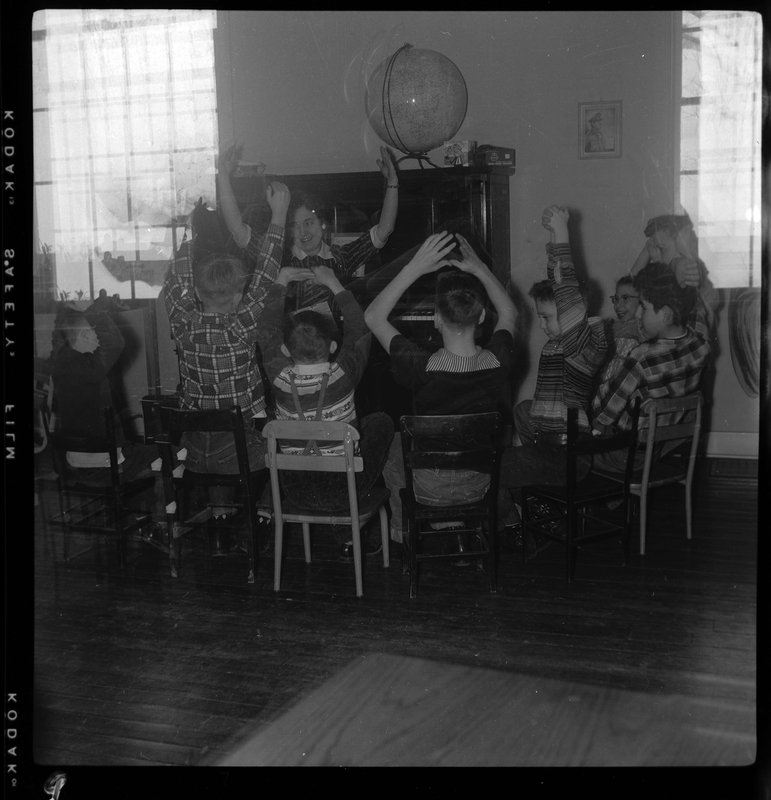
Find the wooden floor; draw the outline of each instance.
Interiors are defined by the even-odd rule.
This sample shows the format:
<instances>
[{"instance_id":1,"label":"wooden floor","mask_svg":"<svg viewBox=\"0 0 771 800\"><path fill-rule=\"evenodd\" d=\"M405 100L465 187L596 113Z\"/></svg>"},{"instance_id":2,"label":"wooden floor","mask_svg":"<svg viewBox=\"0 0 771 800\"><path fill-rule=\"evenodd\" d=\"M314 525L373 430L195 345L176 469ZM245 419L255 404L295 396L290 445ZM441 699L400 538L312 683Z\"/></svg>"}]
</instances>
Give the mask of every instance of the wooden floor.
<instances>
[{"instance_id":1,"label":"wooden floor","mask_svg":"<svg viewBox=\"0 0 771 800\"><path fill-rule=\"evenodd\" d=\"M363 600L355 598L353 567L339 562L330 532L316 536L313 565L303 563L300 536L292 533L281 593L272 591L272 554L260 560L256 584L247 586L244 557L205 560L201 541L193 539L186 546L179 578L169 577L167 556L137 541L130 546L133 558L123 571L118 571L113 546L101 545L101 568L91 554L63 563L60 530L43 525L37 507L35 585L35 762L50 765L208 765L227 755L242 730L271 721L362 654L381 652L630 690L644 696L680 694L722 707L755 708L756 691L757 481L713 476L707 462L700 465L696 490L694 539L685 540L683 487L664 487L655 493L649 524L647 555L640 556L634 539L631 562L622 568L619 542L598 542L579 551L575 583L565 584L563 552L554 545L525 566L508 541L503 543L499 571L499 594L490 595L486 573L441 562L422 570L418 598L411 601L398 559L386 571L375 557L366 564Z\"/></svg>"}]
</instances>

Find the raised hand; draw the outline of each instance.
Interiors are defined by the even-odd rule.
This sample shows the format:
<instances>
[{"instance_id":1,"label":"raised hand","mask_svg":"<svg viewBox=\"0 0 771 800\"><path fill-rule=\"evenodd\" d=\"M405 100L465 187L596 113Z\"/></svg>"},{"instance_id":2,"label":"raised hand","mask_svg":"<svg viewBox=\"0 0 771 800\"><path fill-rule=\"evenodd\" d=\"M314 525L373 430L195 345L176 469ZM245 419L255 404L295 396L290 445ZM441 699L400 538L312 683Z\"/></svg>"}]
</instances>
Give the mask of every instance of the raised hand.
<instances>
[{"instance_id":1,"label":"raised hand","mask_svg":"<svg viewBox=\"0 0 771 800\"><path fill-rule=\"evenodd\" d=\"M569 213L566 207L562 207L557 205L553 205L546 208L542 215L542 224L550 233L550 238L552 242L563 243L568 241L568 229L567 225L569 217Z\"/></svg>"},{"instance_id":2,"label":"raised hand","mask_svg":"<svg viewBox=\"0 0 771 800\"><path fill-rule=\"evenodd\" d=\"M381 172L389 184L398 183L398 177L392 155L388 148L381 146L380 148L381 158L377 160L377 164Z\"/></svg>"},{"instance_id":3,"label":"raised hand","mask_svg":"<svg viewBox=\"0 0 771 800\"><path fill-rule=\"evenodd\" d=\"M553 232L556 226L562 224L567 225L569 217L569 213L566 207L561 207L557 205L553 205L546 208L542 215L542 226Z\"/></svg>"},{"instance_id":4,"label":"raised hand","mask_svg":"<svg viewBox=\"0 0 771 800\"><path fill-rule=\"evenodd\" d=\"M466 239L461 235L456 233L455 236L459 244L463 260L459 261L454 259L450 259L449 263L465 272L473 274L478 274L480 270L486 271L487 267L479 258L476 253Z\"/></svg>"},{"instance_id":5,"label":"raised hand","mask_svg":"<svg viewBox=\"0 0 771 800\"><path fill-rule=\"evenodd\" d=\"M237 165L244 145L236 143L219 154L218 163L219 172L230 175Z\"/></svg>"},{"instance_id":6,"label":"raised hand","mask_svg":"<svg viewBox=\"0 0 771 800\"><path fill-rule=\"evenodd\" d=\"M454 247L454 235L446 232L433 234L426 239L405 269L409 269L419 275L430 273L450 263L447 257Z\"/></svg>"},{"instance_id":7,"label":"raised hand","mask_svg":"<svg viewBox=\"0 0 771 800\"><path fill-rule=\"evenodd\" d=\"M291 199L290 192L286 185L277 181L272 181L266 189L266 198L274 216L283 216L285 218Z\"/></svg>"},{"instance_id":8,"label":"raised hand","mask_svg":"<svg viewBox=\"0 0 771 800\"><path fill-rule=\"evenodd\" d=\"M673 258L671 265L678 283L681 287L692 286L699 289L700 283L700 273L697 261L681 256Z\"/></svg>"}]
</instances>

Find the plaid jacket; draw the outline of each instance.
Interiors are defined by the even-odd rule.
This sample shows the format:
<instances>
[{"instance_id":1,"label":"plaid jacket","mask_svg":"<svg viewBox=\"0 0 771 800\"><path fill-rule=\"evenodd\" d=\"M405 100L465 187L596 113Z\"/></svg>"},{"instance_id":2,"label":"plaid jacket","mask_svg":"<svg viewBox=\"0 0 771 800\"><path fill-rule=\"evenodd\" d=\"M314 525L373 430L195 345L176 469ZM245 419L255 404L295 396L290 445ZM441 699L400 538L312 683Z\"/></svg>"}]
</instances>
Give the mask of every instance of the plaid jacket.
<instances>
[{"instance_id":1,"label":"plaid jacket","mask_svg":"<svg viewBox=\"0 0 771 800\"><path fill-rule=\"evenodd\" d=\"M284 228L270 224L264 237L250 242L247 248L256 265L250 284L237 310L229 314L204 312L195 295L193 279L193 238L185 237L170 266L164 285L165 300L173 337L177 344L182 385L181 407L191 409L215 409L239 405L245 416L254 416L266 409L265 393L258 367L256 347L257 333L266 295L278 272L283 248Z\"/></svg>"},{"instance_id":2,"label":"plaid jacket","mask_svg":"<svg viewBox=\"0 0 771 800\"><path fill-rule=\"evenodd\" d=\"M646 407L650 400L683 397L698 391L702 372L711 352L709 338L706 306L700 296L689 319L685 335L676 339L662 338L641 344L634 348L610 383L601 384L592 403L593 417L593 427L602 431L614 426L623 430L631 429L631 420L628 412L637 396L641 398L640 430L648 427ZM672 424L679 420L668 418L663 419L661 424Z\"/></svg>"}]
</instances>

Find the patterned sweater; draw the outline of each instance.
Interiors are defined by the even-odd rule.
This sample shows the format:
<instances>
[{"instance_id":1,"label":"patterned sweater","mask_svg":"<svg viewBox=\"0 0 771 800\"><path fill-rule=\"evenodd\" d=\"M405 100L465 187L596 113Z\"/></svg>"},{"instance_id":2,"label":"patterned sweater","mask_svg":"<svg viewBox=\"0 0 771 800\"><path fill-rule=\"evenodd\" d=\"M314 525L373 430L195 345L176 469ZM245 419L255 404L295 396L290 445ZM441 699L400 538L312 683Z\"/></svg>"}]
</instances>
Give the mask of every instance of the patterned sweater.
<instances>
[{"instance_id":1,"label":"patterned sweater","mask_svg":"<svg viewBox=\"0 0 771 800\"><path fill-rule=\"evenodd\" d=\"M273 402L277 419L296 420L300 418L291 388L294 381L304 417L309 420L315 419L324 375L328 376L322 404L321 420L345 422L355 426L357 422L354 400L354 391L362 376L367 363L371 339L362 310L349 291L343 291L334 296L344 318L343 340L334 361L308 365L295 365L293 360L282 353L282 325L287 287L277 283L269 290L258 338L258 343L263 355L263 363L273 394ZM282 450L288 453L302 452L303 447L298 447L289 442L280 442ZM323 454L336 454L344 452L341 444L321 448Z\"/></svg>"},{"instance_id":2,"label":"patterned sweater","mask_svg":"<svg viewBox=\"0 0 771 800\"><path fill-rule=\"evenodd\" d=\"M579 291L569 244L546 244L548 259L547 274L554 293L561 333L556 339L545 344L540 357L536 387L530 413L531 423L534 431L564 433L567 427L567 408L579 407L579 428L585 430L590 428L586 411L589 406L596 374L603 364L608 350L608 344L603 320L599 317L587 318L585 303Z\"/></svg>"}]
</instances>

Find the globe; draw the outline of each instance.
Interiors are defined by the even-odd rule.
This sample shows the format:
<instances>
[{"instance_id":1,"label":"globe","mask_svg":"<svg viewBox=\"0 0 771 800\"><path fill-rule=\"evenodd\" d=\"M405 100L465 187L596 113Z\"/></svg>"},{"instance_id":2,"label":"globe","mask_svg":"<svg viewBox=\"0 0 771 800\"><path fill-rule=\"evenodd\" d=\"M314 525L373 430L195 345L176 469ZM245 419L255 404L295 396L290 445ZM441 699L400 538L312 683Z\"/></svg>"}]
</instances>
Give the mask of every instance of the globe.
<instances>
[{"instance_id":1,"label":"globe","mask_svg":"<svg viewBox=\"0 0 771 800\"><path fill-rule=\"evenodd\" d=\"M385 143L409 155L427 153L453 137L463 122L467 107L467 90L462 74L451 60L436 51L415 48L407 44L377 66L366 84L365 107L370 126Z\"/></svg>"}]
</instances>

